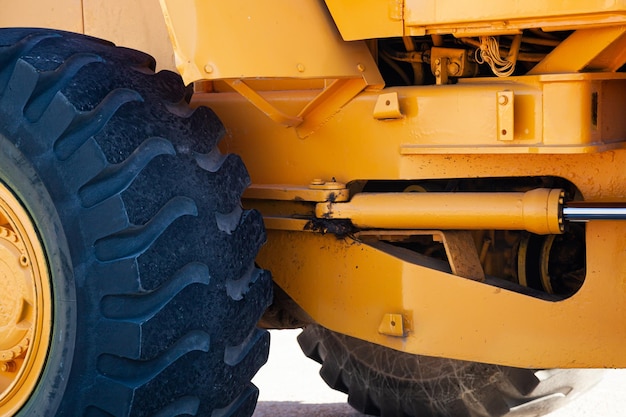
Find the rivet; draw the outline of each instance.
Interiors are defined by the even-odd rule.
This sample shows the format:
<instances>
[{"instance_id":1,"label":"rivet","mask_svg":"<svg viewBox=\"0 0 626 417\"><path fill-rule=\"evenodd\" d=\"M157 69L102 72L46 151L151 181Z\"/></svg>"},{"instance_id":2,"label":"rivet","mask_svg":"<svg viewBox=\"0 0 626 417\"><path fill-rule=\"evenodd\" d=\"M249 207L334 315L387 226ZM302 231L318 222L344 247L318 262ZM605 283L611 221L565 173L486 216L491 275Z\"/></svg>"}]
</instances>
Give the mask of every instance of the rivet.
<instances>
[{"instance_id":1,"label":"rivet","mask_svg":"<svg viewBox=\"0 0 626 417\"><path fill-rule=\"evenodd\" d=\"M303 72L305 71L305 67L302 63L298 63L297 66L298 73L299 72Z\"/></svg>"},{"instance_id":2,"label":"rivet","mask_svg":"<svg viewBox=\"0 0 626 417\"><path fill-rule=\"evenodd\" d=\"M358 65L357 63L357 70L360 72L364 72L366 68L365 67L363 64L359 63Z\"/></svg>"},{"instance_id":3,"label":"rivet","mask_svg":"<svg viewBox=\"0 0 626 417\"><path fill-rule=\"evenodd\" d=\"M321 179L317 178L315 179L313 179L310 184L313 185L324 185L325 183L325 181Z\"/></svg>"},{"instance_id":4,"label":"rivet","mask_svg":"<svg viewBox=\"0 0 626 417\"><path fill-rule=\"evenodd\" d=\"M508 104L508 97L504 95L500 95L499 98L499 103L500 105L504 105Z\"/></svg>"},{"instance_id":5,"label":"rivet","mask_svg":"<svg viewBox=\"0 0 626 417\"><path fill-rule=\"evenodd\" d=\"M209 74L213 73L214 69L211 65L208 64L204 66L204 71Z\"/></svg>"}]
</instances>

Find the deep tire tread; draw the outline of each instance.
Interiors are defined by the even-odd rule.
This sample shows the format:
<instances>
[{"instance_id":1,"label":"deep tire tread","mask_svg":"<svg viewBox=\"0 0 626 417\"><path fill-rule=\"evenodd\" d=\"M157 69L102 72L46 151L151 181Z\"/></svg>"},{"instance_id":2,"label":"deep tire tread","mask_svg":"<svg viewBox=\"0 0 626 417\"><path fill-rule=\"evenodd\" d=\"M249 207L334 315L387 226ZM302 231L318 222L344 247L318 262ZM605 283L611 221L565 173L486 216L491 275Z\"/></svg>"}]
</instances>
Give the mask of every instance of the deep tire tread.
<instances>
[{"instance_id":1,"label":"deep tire tread","mask_svg":"<svg viewBox=\"0 0 626 417\"><path fill-rule=\"evenodd\" d=\"M120 357L115 355L102 354L98 358L98 369L102 375L105 375L112 380L117 381L125 385L137 388L142 386L153 380L168 367L173 365L183 356L191 352L197 351L202 352L208 352L211 347L210 335L202 331L193 331L178 339L176 343L163 352L158 356L149 360L138 360Z\"/></svg>"},{"instance_id":2,"label":"deep tire tread","mask_svg":"<svg viewBox=\"0 0 626 417\"><path fill-rule=\"evenodd\" d=\"M126 229L109 236L103 238L95 242L95 254L99 261L111 261L133 257L137 257L153 245L156 241L174 221L183 216L197 216L198 209L194 201L186 197L179 196L171 199L147 222L141 225L131 225Z\"/></svg>"},{"instance_id":3,"label":"deep tire tread","mask_svg":"<svg viewBox=\"0 0 626 417\"><path fill-rule=\"evenodd\" d=\"M33 122L40 118L44 111L48 108L57 92L64 88L78 72L80 70L87 65L96 62L102 62L101 58L97 55L85 53L73 55L56 70L40 74L38 83L36 88L25 107L25 115L29 121Z\"/></svg>"},{"instance_id":4,"label":"deep tire tread","mask_svg":"<svg viewBox=\"0 0 626 417\"><path fill-rule=\"evenodd\" d=\"M72 123L55 143L54 148L57 157L62 161L66 160L75 152L90 138L99 133L120 108L124 104L135 101L143 101L141 96L135 91L128 89L117 89L110 92L96 108L88 112L78 114Z\"/></svg>"},{"instance_id":5,"label":"deep tire tread","mask_svg":"<svg viewBox=\"0 0 626 417\"><path fill-rule=\"evenodd\" d=\"M171 142L165 139L157 137L153 137L146 140L123 162L109 166L86 184L79 190L79 194L84 207L91 207L107 199L124 191L153 159L161 155L175 155L175 150Z\"/></svg>"},{"instance_id":6,"label":"deep tire tread","mask_svg":"<svg viewBox=\"0 0 626 417\"><path fill-rule=\"evenodd\" d=\"M202 164L203 155L217 155L215 147L224 130L216 116L208 108L184 112L181 104L187 93L178 76L170 72L152 73L155 61L149 56L88 37L47 30L6 29L0 32L0 110L0 134L9 137L42 176L65 226L79 288L84 288L77 301L82 322L78 324L75 364L58 415L122 416L173 415L210 415L215 410L228 409L229 415L251 415L256 400L255 389L248 382L268 357L269 335L256 329L256 323L272 298L269 274L250 268L265 236L259 214L238 210L241 194L250 181L240 158L231 155L220 157L218 163ZM228 281L247 280L240 301L227 294ZM220 230L216 218L219 213L232 213L226 231ZM235 362L226 363L226 352L239 352Z\"/></svg>"},{"instance_id":7,"label":"deep tire tread","mask_svg":"<svg viewBox=\"0 0 626 417\"><path fill-rule=\"evenodd\" d=\"M551 370L550 377L544 380L537 377L540 371L421 356L399 352L336 333L317 325L311 325L306 328L297 339L306 355L323 364L320 373L331 388L348 393L348 403L364 414L388 417L536 417L549 413L599 381L602 373L596 370ZM552 394L566 389L565 395L556 397Z\"/></svg>"},{"instance_id":8,"label":"deep tire tread","mask_svg":"<svg viewBox=\"0 0 626 417\"><path fill-rule=\"evenodd\" d=\"M193 263L185 266L161 287L153 291L138 296L125 294L104 296L101 305L101 310L104 317L120 320L131 321L144 321L154 316L157 312L162 310L181 290L193 284L198 284L209 285L210 279L207 265L199 263Z\"/></svg>"}]
</instances>

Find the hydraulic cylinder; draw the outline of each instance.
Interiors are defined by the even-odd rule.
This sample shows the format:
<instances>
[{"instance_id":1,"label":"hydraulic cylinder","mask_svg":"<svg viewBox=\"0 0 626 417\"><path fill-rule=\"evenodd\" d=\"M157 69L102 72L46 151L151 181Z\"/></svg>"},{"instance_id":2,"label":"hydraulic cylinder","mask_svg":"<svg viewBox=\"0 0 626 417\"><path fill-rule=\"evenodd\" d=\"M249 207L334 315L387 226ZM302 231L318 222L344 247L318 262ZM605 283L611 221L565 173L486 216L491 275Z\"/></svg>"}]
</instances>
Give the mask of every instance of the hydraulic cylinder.
<instances>
[{"instance_id":1,"label":"hydraulic cylinder","mask_svg":"<svg viewBox=\"0 0 626 417\"><path fill-rule=\"evenodd\" d=\"M330 202L316 204L316 217L328 219L349 219L357 227L364 229L442 229L474 230L484 229L507 230L525 230L538 234L558 234L564 231L563 218L564 191L560 189L536 189L526 192L470 192L466 193L444 192L366 193L355 194L349 202L334 203Z\"/></svg>"}]
</instances>

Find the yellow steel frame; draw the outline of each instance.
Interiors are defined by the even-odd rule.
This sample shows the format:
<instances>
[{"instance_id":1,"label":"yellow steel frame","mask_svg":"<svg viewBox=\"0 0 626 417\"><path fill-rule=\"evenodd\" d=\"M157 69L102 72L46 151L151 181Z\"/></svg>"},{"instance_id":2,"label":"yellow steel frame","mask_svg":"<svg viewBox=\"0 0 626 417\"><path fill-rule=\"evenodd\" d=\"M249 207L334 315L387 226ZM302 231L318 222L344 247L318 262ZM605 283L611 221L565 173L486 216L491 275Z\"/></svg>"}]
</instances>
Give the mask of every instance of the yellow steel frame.
<instances>
[{"instance_id":1,"label":"yellow steel frame","mask_svg":"<svg viewBox=\"0 0 626 417\"><path fill-rule=\"evenodd\" d=\"M218 79L223 80L267 116L276 122L287 127L294 127L302 138L312 133L345 104L367 87L381 89L384 83L373 58L364 42L343 42L322 2L306 0L253 2L245 0L235 0L228 2L209 2L194 0L161 0L162 5L172 40L176 48L176 58L180 72L186 82ZM325 87L300 108L289 114L274 105L248 83L249 79L257 80L266 78L301 79L327 79ZM229 37L227 47L224 43L223 32L212 32L212 28L220 30L226 27L233 28L235 36ZM203 31L202 42L195 42L198 31Z\"/></svg>"},{"instance_id":2,"label":"yellow steel frame","mask_svg":"<svg viewBox=\"0 0 626 417\"><path fill-rule=\"evenodd\" d=\"M565 30L623 24L626 20L626 2L619 0L608 2L601 0L572 0L562 1L528 0L521 2L515 2L496 0L469 1L447 0L325 0L328 7L344 39L351 40L388 37L417 36L437 34L452 34L459 37L468 36L515 34L526 28L542 28L546 30Z\"/></svg>"},{"instance_id":3,"label":"yellow steel frame","mask_svg":"<svg viewBox=\"0 0 626 417\"><path fill-rule=\"evenodd\" d=\"M562 164L561 155L594 153L625 148L626 122L620 110L626 107L626 74L608 73L579 73L538 76L511 77L505 80L492 78L462 82L457 85L392 88L385 89L383 94L396 93L402 118L381 119L376 116L375 109L381 95L377 92L363 92L307 139L299 139L297 132L277 125L236 93L203 93L194 95L194 103L209 105L216 111L229 129L223 149L243 155L255 184L289 184L307 186L314 177L329 180L333 178L343 183L363 179L425 179L475 176L513 176L542 175L533 172L532 166L521 167L516 160L530 154L547 154L547 165ZM265 97L277 107L295 112L312 99L317 92L309 90L264 92ZM512 95L514 104L512 140L500 140L499 118L503 107L510 106L511 100L502 105L497 96L504 91ZM567 169L556 173L575 182L598 180L596 174L582 180L576 172ZM468 167L458 161L484 161ZM587 198L602 197L586 193ZM498 170L487 169L494 163ZM490 154L501 154L491 159Z\"/></svg>"},{"instance_id":4,"label":"yellow steel frame","mask_svg":"<svg viewBox=\"0 0 626 417\"><path fill-rule=\"evenodd\" d=\"M626 259L621 255L626 247L626 224L618 222L592 222L587 225L587 274L585 284L573 297L557 302L542 300L485 284L477 253L467 235L423 230L380 230L339 239L306 219L315 219L315 204L321 196L302 193L314 183L329 181L345 191L362 180L400 180L542 176L561 177L573 183L587 200L621 200L626 198L626 123L620 112L626 107L626 75L613 72L625 63L623 27L625 4L617 2L607 9L595 2L573 0L555 5L533 0L512 11L510 2L471 2L472 12L459 7L436 7L451 1L425 2L366 2L371 7L360 9L358 21L348 22L358 3L326 1L344 39L448 33L459 35L518 33L524 26L551 29L580 28L534 68L529 75L498 80L493 78L462 80L456 85L392 88L364 91L344 105L306 134L279 125L258 110L259 104L234 92L218 88L209 93L195 94L194 105L210 105L226 124L228 135L222 149L243 155L255 185L246 202L264 212L269 240L257 261L273 272L275 281L315 320L333 330L406 352L527 367L599 367L626 366L622 347L626 337ZM443 265L388 244L376 237L405 233L442 235L451 265ZM306 88L283 90L278 87L261 92L263 102L287 115L296 115L320 93ZM462 209L480 218L480 204L466 204ZM323 204L318 216L331 217L332 208ZM385 204L401 203L389 194ZM382 13L384 3L390 15Z\"/></svg>"},{"instance_id":5,"label":"yellow steel frame","mask_svg":"<svg viewBox=\"0 0 626 417\"><path fill-rule=\"evenodd\" d=\"M273 214L268 224L268 242L258 262L273 271L275 281L318 322L334 330L407 352L531 367L626 366L622 346L626 332L623 320L626 312L626 260L620 254L626 246L626 225L618 222L592 222L587 225L587 279L582 289L573 297L560 302L544 301L456 276L378 242L305 232L307 210L289 208L289 198L280 199L264 190L289 181L295 187L308 187L314 177L347 183L363 179L421 179L544 176L562 177L575 184L587 200L620 200L626 198L626 152L624 145L626 126L619 115L626 78L614 73L516 77L505 81L490 79L450 86L385 89L398 94L402 118L380 119L373 114L380 93L362 93L307 139L300 139L294 130L280 127L235 93L196 94L194 104L211 105L229 129L223 150L241 154L248 166L257 191L249 202L256 205L265 195L272 207L257 205L262 210ZM497 140L498 91L510 91L515 99L514 138L510 141ZM298 108L315 93L307 91L275 92L265 94L279 106ZM378 331L391 314L401 314L407 324L405 337L390 336ZM301 214L290 220L289 212Z\"/></svg>"},{"instance_id":6,"label":"yellow steel frame","mask_svg":"<svg viewBox=\"0 0 626 417\"><path fill-rule=\"evenodd\" d=\"M339 240L333 236L284 231L270 231L268 242L258 262L274 271L276 281L288 293L317 321L337 331L407 352L526 367L624 367L623 343L625 339L626 291L624 280L626 265L622 255L626 242L626 226L622 223L598 222L588 224L587 279L581 290L571 298L558 302L544 301L456 276L423 265L419 262L392 252L381 244L377 246L349 239ZM396 313L402 316L406 324L406 337L396 337L381 333L379 328L387 315Z\"/></svg>"},{"instance_id":7,"label":"yellow steel frame","mask_svg":"<svg viewBox=\"0 0 626 417\"><path fill-rule=\"evenodd\" d=\"M182 76L188 82L206 79L311 78L363 78L378 82L376 65L364 42L343 42L326 8L320 0L269 0L263 3L240 0L209 2L198 0L160 0L176 51L177 62ZM226 28L230 28L228 39L224 38ZM201 32L203 37L197 38Z\"/></svg>"},{"instance_id":8,"label":"yellow steel frame","mask_svg":"<svg viewBox=\"0 0 626 417\"><path fill-rule=\"evenodd\" d=\"M531 70L529 74L540 74L570 72L586 70L591 71L615 71L621 67L626 59L626 26L610 26L601 28L585 29L580 29L572 34Z\"/></svg>"}]
</instances>

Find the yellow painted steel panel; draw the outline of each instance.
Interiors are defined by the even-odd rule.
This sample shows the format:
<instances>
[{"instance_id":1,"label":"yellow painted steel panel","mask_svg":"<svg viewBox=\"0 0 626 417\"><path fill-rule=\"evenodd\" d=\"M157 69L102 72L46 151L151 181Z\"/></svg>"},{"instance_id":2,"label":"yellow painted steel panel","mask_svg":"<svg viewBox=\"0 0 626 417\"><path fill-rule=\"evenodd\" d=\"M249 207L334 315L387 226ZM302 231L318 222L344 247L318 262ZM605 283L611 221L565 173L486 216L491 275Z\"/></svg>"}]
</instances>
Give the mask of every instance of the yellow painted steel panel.
<instances>
[{"instance_id":1,"label":"yellow painted steel panel","mask_svg":"<svg viewBox=\"0 0 626 417\"><path fill-rule=\"evenodd\" d=\"M314 177L345 182L364 179L427 179L542 176L561 177L574 183L585 199L618 200L626 197L626 152L623 148L626 125L619 115L626 85L623 75L606 73L516 77L506 80L482 79L451 86L394 88L384 91L397 93L402 119L376 120L374 112L379 93L363 92L310 137L301 140L295 131L276 125L234 93L204 94L194 100L211 105L225 122L228 134L223 150L242 154L255 184L290 183L306 186ZM626 265L622 256L626 243L626 226L619 222L590 222L587 227L587 280L575 296L556 304L453 276L447 272L426 268L360 242L309 233L270 230L260 264L273 270L276 281L316 319L331 329L409 352L530 367L626 366L623 350L626 325ZM499 92L514 91L514 137L512 142L498 140L496 119ZM400 313L407 318L407 338L390 337L379 333L380 324L386 315ZM314 92L265 93L269 100L288 111L308 101Z\"/></svg>"},{"instance_id":2,"label":"yellow painted steel panel","mask_svg":"<svg viewBox=\"0 0 626 417\"><path fill-rule=\"evenodd\" d=\"M330 329L402 351L421 354L531 368L578 367L625 367L626 363L623 346L626 335L626 260L622 254L626 245L626 224L622 222L598 222L590 222L587 227L587 278L579 292L566 300L555 302L538 299L426 267L394 255L389 245L373 246L348 239L341 240L331 235L296 232L269 231L267 246L262 249L259 261L261 266L272 269L275 281L315 319ZM402 314L406 322L407 337L391 337L379 332L381 320L390 313Z\"/></svg>"},{"instance_id":3,"label":"yellow painted steel panel","mask_svg":"<svg viewBox=\"0 0 626 417\"><path fill-rule=\"evenodd\" d=\"M194 95L194 104L205 104L214 109L227 127L227 136L223 144L224 149L242 155L251 173L253 182L260 184L288 183L306 185L315 178L345 182L358 179L436 178L441 173L432 169L436 166L446 167L445 173L454 172L462 177L470 172L489 176L530 175L520 168L517 155L540 153L550 154L591 153L624 147L626 138L626 121L617 109L626 107L626 80L624 74L589 74L553 75L534 77L515 77L505 80L483 79L457 85L396 88L385 89L383 93L397 92L402 119L377 120L374 111L380 93L364 92L345 106L312 135L304 140L300 139L296 131L276 124L234 92ZM497 111L499 91L512 91L515 102L513 141L500 141L498 135ZM294 114L315 95L313 91L292 91L289 95L279 92L263 92L264 96L279 108ZM480 161L465 170L447 162L469 159ZM550 165L563 163L560 159L547 157L543 162ZM572 176L572 170L558 170L556 176ZM494 157L482 154L502 154Z\"/></svg>"},{"instance_id":4,"label":"yellow painted steel panel","mask_svg":"<svg viewBox=\"0 0 626 417\"><path fill-rule=\"evenodd\" d=\"M554 73L577 72L583 70L589 63L593 67L595 58L603 56L603 52L610 52L614 59L617 55L620 59L615 62L605 56L604 64L609 66L614 65L613 70L619 69L623 62L623 54L626 26L611 26L611 27L577 30L561 43L544 59L529 71L529 75ZM602 60L594 65L601 65L592 71L604 70ZM617 48L617 51L612 48Z\"/></svg>"},{"instance_id":5,"label":"yellow painted steel panel","mask_svg":"<svg viewBox=\"0 0 626 417\"><path fill-rule=\"evenodd\" d=\"M7 0L0 0L0 27L39 27L52 28L81 33L83 29L82 0L57 0L53 1L45 0L23 0L19 1Z\"/></svg>"},{"instance_id":6,"label":"yellow painted steel panel","mask_svg":"<svg viewBox=\"0 0 626 417\"><path fill-rule=\"evenodd\" d=\"M573 28L580 26L595 26L626 23L626 0L569 0L557 1L535 0L516 1L486 0L480 2L451 0L405 0L404 15L406 27L411 30L424 30L455 34L459 36L464 34L491 33L510 31L514 32L525 27L539 27L556 30Z\"/></svg>"},{"instance_id":7,"label":"yellow painted steel panel","mask_svg":"<svg viewBox=\"0 0 626 417\"><path fill-rule=\"evenodd\" d=\"M450 33L460 36L474 36L478 34L495 34L499 32L515 33L524 28L539 27L549 30L573 29L582 26L592 27L626 23L626 2L622 0L580 0L550 1L541 0L515 1L487 0L478 2L474 1L442 0L368 0L364 1L350 0L326 0L327 5L344 39L349 40L396 37L407 35L423 35L429 33Z\"/></svg>"},{"instance_id":8,"label":"yellow painted steel panel","mask_svg":"<svg viewBox=\"0 0 626 417\"><path fill-rule=\"evenodd\" d=\"M368 78L368 73L378 78L378 70L365 42L343 42L322 0L271 0L260 2L241 0L218 1L210 2L198 0L161 0L176 53L177 65L186 82L205 79L273 78Z\"/></svg>"},{"instance_id":9,"label":"yellow painted steel panel","mask_svg":"<svg viewBox=\"0 0 626 417\"><path fill-rule=\"evenodd\" d=\"M157 60L158 68L175 70L173 49L169 40L169 36L158 0L108 0L104 2L100 0L84 0L84 16L85 34L106 39L115 43L119 46L123 46L139 50L150 54Z\"/></svg>"},{"instance_id":10,"label":"yellow painted steel panel","mask_svg":"<svg viewBox=\"0 0 626 417\"><path fill-rule=\"evenodd\" d=\"M332 16L344 40L353 40L402 36L404 31L402 15L403 15L403 0L325 0Z\"/></svg>"}]
</instances>

